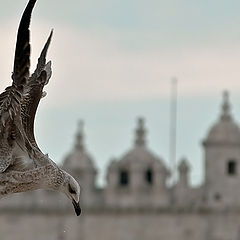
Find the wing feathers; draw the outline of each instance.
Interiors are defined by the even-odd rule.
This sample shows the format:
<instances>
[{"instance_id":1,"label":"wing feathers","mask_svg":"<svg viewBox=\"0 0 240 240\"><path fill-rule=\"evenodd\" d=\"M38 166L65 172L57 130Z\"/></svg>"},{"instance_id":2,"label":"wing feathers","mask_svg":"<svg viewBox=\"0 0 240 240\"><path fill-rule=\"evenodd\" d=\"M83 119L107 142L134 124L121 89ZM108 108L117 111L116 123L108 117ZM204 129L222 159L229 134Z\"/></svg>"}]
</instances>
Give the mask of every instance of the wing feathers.
<instances>
[{"instance_id":1,"label":"wing feathers","mask_svg":"<svg viewBox=\"0 0 240 240\"><path fill-rule=\"evenodd\" d=\"M9 151L5 153L6 154L0 156L0 173L2 173L8 168L12 161L12 149L9 149Z\"/></svg>"},{"instance_id":2,"label":"wing feathers","mask_svg":"<svg viewBox=\"0 0 240 240\"><path fill-rule=\"evenodd\" d=\"M38 59L38 63L36 69L30 78L30 82L33 81L35 81L39 76L46 66L45 67L46 61L46 57L49 46L50 45L53 33L53 30L52 30L48 38L46 43L45 43L44 47L41 52L40 57ZM51 62L50 64L50 69L51 67Z\"/></svg>"},{"instance_id":3,"label":"wing feathers","mask_svg":"<svg viewBox=\"0 0 240 240\"><path fill-rule=\"evenodd\" d=\"M50 78L52 73L51 68L51 62L46 63L46 57L47 53L52 37L53 32L52 30L46 42L38 60L38 63L36 69L32 75L29 79L29 81L27 85L27 93L23 100L22 107L21 105L22 115L22 120L24 128L24 129L29 140L36 148L37 144L35 140L34 133L34 124L35 116L41 97L42 99L43 93L43 88L48 82Z\"/></svg>"},{"instance_id":4,"label":"wing feathers","mask_svg":"<svg viewBox=\"0 0 240 240\"><path fill-rule=\"evenodd\" d=\"M24 130L22 125L21 114L21 109L20 109L23 96L25 92L25 86L27 82L29 77L30 59L30 33L29 28L32 10L37 0L29 0L21 19L18 30L14 61L14 64L12 77L13 81L12 86L7 88L0 96L0 132L1 136L0 147L0 172L4 171L9 167L12 162L13 147L17 144L24 149L29 146L28 141L25 136Z\"/></svg>"},{"instance_id":5,"label":"wing feathers","mask_svg":"<svg viewBox=\"0 0 240 240\"><path fill-rule=\"evenodd\" d=\"M24 169L30 165L25 163L27 159L31 160L30 163L35 166L35 163L30 159L34 159L29 155L39 154L43 156L37 145L34 135L34 122L36 111L43 94L43 89L50 79L52 73L51 66L51 62L46 63L46 56L53 34L52 30L39 57L37 67L33 74L29 77L30 59L30 34L29 27L33 8L37 0L29 0L26 8L22 16L18 30L14 61L13 74L12 73L13 84L4 91L0 96L0 173L6 171L9 167L13 168L15 165ZM16 149L20 152L26 153L25 157L16 158L14 154Z\"/></svg>"},{"instance_id":6,"label":"wing feathers","mask_svg":"<svg viewBox=\"0 0 240 240\"><path fill-rule=\"evenodd\" d=\"M50 79L52 75L51 62L50 60L45 66L44 70L46 71L47 75L47 77L45 85L47 85L49 81L49 79Z\"/></svg>"},{"instance_id":7,"label":"wing feathers","mask_svg":"<svg viewBox=\"0 0 240 240\"><path fill-rule=\"evenodd\" d=\"M47 72L43 70L40 76L36 79L36 83L35 84L31 84L30 90L23 102L22 109L22 120L25 132L30 142L36 147L38 147L37 146L34 135L34 121L37 108L40 100L42 96L42 92L45 82L47 78Z\"/></svg>"},{"instance_id":8,"label":"wing feathers","mask_svg":"<svg viewBox=\"0 0 240 240\"><path fill-rule=\"evenodd\" d=\"M30 59L30 42L29 44L30 36L29 26L30 24L31 14L34 6L36 2L36 0L30 0L22 16L18 30L16 48L15 52L14 67L12 76L13 82L16 86L20 88L25 84L29 77Z\"/></svg>"}]
</instances>

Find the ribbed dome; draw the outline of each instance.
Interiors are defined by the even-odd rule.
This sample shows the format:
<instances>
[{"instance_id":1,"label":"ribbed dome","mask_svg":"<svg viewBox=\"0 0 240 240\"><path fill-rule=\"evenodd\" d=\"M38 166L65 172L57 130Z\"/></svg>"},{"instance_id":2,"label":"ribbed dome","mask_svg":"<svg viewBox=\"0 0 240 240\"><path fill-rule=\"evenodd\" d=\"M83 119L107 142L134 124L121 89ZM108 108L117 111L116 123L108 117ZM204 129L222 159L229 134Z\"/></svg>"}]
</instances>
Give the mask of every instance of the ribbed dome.
<instances>
[{"instance_id":1,"label":"ribbed dome","mask_svg":"<svg viewBox=\"0 0 240 240\"><path fill-rule=\"evenodd\" d=\"M144 126L144 120L140 117L138 120L138 125L136 131L135 146L129 151L120 159L119 164L124 166L129 165L134 165L134 164L147 166L148 165L160 166L164 167L160 159L147 148L145 144L145 138L146 130Z\"/></svg>"},{"instance_id":2,"label":"ribbed dome","mask_svg":"<svg viewBox=\"0 0 240 240\"><path fill-rule=\"evenodd\" d=\"M240 130L239 126L235 123L230 113L230 109L229 98L227 91L224 94L224 99L222 107L222 111L221 116L217 123L212 126L208 134L208 136L205 142L203 143L221 143L240 144Z\"/></svg>"},{"instance_id":3,"label":"ribbed dome","mask_svg":"<svg viewBox=\"0 0 240 240\"><path fill-rule=\"evenodd\" d=\"M95 170L95 167L92 159L90 155L86 152L83 141L84 136L83 135L83 124L84 123L80 122L79 127L79 129L76 135L76 139L75 146L72 152L65 158L64 163L63 165L65 169L77 171L80 170Z\"/></svg>"},{"instance_id":4,"label":"ribbed dome","mask_svg":"<svg viewBox=\"0 0 240 240\"><path fill-rule=\"evenodd\" d=\"M122 157L121 162L123 163L129 162L134 163L134 162L150 164L154 163L157 161L159 161L159 158L156 156L150 151L145 147L142 147L136 146L131 150L129 151Z\"/></svg>"},{"instance_id":5,"label":"ribbed dome","mask_svg":"<svg viewBox=\"0 0 240 240\"><path fill-rule=\"evenodd\" d=\"M73 169L78 170L83 169L81 170L91 169L95 169L92 159L85 151L80 151L75 149L75 150L66 157L64 163L64 168L69 169Z\"/></svg>"}]
</instances>

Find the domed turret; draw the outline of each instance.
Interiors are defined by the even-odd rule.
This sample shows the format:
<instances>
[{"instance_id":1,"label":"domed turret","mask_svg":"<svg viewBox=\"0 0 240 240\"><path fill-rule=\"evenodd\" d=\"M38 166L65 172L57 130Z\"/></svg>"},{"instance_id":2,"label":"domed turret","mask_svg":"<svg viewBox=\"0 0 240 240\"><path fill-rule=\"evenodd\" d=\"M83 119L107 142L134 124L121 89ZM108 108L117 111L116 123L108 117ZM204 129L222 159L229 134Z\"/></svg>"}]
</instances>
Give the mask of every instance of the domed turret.
<instances>
[{"instance_id":1,"label":"domed turret","mask_svg":"<svg viewBox=\"0 0 240 240\"><path fill-rule=\"evenodd\" d=\"M77 131L74 149L73 150L65 159L63 164L65 169L67 169L72 172L75 176L75 177L79 177L78 174L81 174L82 171L91 171L95 170L95 167L93 161L91 157L87 152L84 145L84 140L83 125L83 121L79 121L78 131Z\"/></svg>"},{"instance_id":2,"label":"domed turret","mask_svg":"<svg viewBox=\"0 0 240 240\"><path fill-rule=\"evenodd\" d=\"M75 145L72 151L67 156L64 161L63 166L63 168L67 170L70 173L79 181L81 188L83 192L82 197L83 204L90 204L93 202L94 198L93 193L94 195L95 189L95 183L97 171L94 165L93 159L91 157L86 150L84 143L83 123L81 120L79 123L78 130L76 136Z\"/></svg>"},{"instance_id":3,"label":"domed turret","mask_svg":"<svg viewBox=\"0 0 240 240\"><path fill-rule=\"evenodd\" d=\"M205 152L205 171L206 175L205 190L205 197L211 206L232 206L236 205L240 206L240 195L236 193L235 189L238 189L240 178L240 173L239 169L240 163L240 128L233 119L230 112L229 94L225 91L223 97L222 111L219 120L213 126L210 130L206 139L203 143L204 148Z\"/></svg>"},{"instance_id":4,"label":"domed turret","mask_svg":"<svg viewBox=\"0 0 240 240\"><path fill-rule=\"evenodd\" d=\"M108 183L106 192L107 194L107 202L110 204L125 205L123 204L138 206L145 204L150 204L147 196L151 191L153 195L155 194L164 198L165 185L166 179L169 174L168 170L164 165L162 161L146 147L146 142L145 138L146 134L146 130L144 124L144 118L139 118L137 122L137 127L135 133L135 139L133 148L129 151L121 158L117 161L112 161L108 169L107 179ZM150 199L154 201L156 200L157 204L162 204L161 198L156 198L154 197Z\"/></svg>"},{"instance_id":5,"label":"domed turret","mask_svg":"<svg viewBox=\"0 0 240 240\"><path fill-rule=\"evenodd\" d=\"M157 161L159 161L159 158L150 151L149 150L146 146L146 139L145 141L146 130L144 125L144 121L143 117L138 119L137 127L135 131L135 143L134 147L123 156L120 161L119 164L125 165L128 164L134 165L135 164L144 164L142 165L152 164Z\"/></svg>"},{"instance_id":6,"label":"domed turret","mask_svg":"<svg viewBox=\"0 0 240 240\"><path fill-rule=\"evenodd\" d=\"M235 123L231 115L230 110L229 96L228 92L224 92L223 98L222 111L221 115L217 123L212 126L208 134L207 138L204 142L204 144L235 144L240 145L240 130L239 126Z\"/></svg>"}]
</instances>

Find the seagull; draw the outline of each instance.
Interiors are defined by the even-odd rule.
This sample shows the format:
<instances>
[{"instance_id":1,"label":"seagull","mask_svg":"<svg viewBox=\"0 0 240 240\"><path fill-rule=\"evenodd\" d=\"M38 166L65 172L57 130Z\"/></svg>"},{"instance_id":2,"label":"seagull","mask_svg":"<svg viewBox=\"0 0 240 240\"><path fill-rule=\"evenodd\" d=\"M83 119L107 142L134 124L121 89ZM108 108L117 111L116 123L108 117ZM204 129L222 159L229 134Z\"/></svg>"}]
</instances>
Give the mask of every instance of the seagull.
<instances>
[{"instance_id":1,"label":"seagull","mask_svg":"<svg viewBox=\"0 0 240 240\"><path fill-rule=\"evenodd\" d=\"M39 57L35 71L30 75L29 71L30 67L30 32L29 28L32 11L37 0L29 0L21 19L20 24L18 29L12 78L12 85L8 87L0 95L0 198L15 193L33 190L42 189L52 190L64 193L72 202L77 216L79 216L81 212L79 201L80 195L80 187L77 181L69 174L56 165L56 163L51 160L48 155L43 154L36 142L34 134L34 120L38 105L42 97L46 95L43 91L44 86L48 83L52 73L51 68L51 61L46 63L46 56L52 38L53 30L50 34Z\"/></svg>"}]
</instances>

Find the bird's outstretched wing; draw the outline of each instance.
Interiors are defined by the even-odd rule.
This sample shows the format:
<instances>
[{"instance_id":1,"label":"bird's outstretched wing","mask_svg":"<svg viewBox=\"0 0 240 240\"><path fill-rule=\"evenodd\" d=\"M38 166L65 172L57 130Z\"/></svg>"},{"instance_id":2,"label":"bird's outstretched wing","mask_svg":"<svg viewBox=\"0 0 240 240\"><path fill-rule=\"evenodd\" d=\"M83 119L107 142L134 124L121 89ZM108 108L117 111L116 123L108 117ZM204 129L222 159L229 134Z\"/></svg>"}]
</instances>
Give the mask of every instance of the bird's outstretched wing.
<instances>
[{"instance_id":1,"label":"bird's outstretched wing","mask_svg":"<svg viewBox=\"0 0 240 240\"><path fill-rule=\"evenodd\" d=\"M35 140L34 133L34 122L35 116L39 102L43 95L43 89L44 87L48 82L51 76L52 71L51 70L51 62L46 63L46 59L47 51L49 47L51 40L53 32L51 30L51 33L44 47L38 60L38 63L36 69L29 79L29 80L26 87L27 91L25 95L21 105L22 117L22 121L26 135L28 139L34 147L38 148Z\"/></svg>"},{"instance_id":2,"label":"bird's outstretched wing","mask_svg":"<svg viewBox=\"0 0 240 240\"><path fill-rule=\"evenodd\" d=\"M24 88L29 77L30 59L30 42L29 44L30 37L30 33L29 28L32 10L37 0L30 0L22 16L18 30L16 47L15 52L14 65L12 77L13 81L12 86L8 87L0 96L0 113L2 124L4 125L7 117L6 113L3 118L4 112L8 112L8 113L12 120L14 115L18 115L19 107L21 102L22 96L24 93Z\"/></svg>"},{"instance_id":3,"label":"bird's outstretched wing","mask_svg":"<svg viewBox=\"0 0 240 240\"><path fill-rule=\"evenodd\" d=\"M0 96L0 133L1 137L0 146L1 152L0 165L0 172L4 172L8 168L11 163L12 159L12 152L15 141L20 147L25 147L24 131L22 126L21 115L21 103L23 95L24 95L25 87L29 77L30 59L30 51L29 34L30 36L29 28L32 10L37 0L29 0L29 1L22 16L18 30L16 48L15 52L14 65L12 77L13 81L12 86L6 88L4 92Z\"/></svg>"},{"instance_id":4,"label":"bird's outstretched wing","mask_svg":"<svg viewBox=\"0 0 240 240\"><path fill-rule=\"evenodd\" d=\"M14 65L13 72L12 76L13 82L18 88L21 88L21 86L25 85L29 77L30 59L30 34L29 27L31 18L31 14L34 6L36 2L36 0L30 0L28 3L27 7L26 7L22 17L20 23L18 30L16 46L15 53Z\"/></svg>"}]
</instances>

